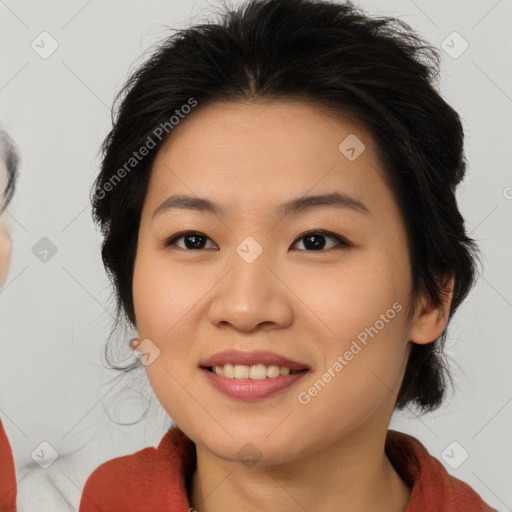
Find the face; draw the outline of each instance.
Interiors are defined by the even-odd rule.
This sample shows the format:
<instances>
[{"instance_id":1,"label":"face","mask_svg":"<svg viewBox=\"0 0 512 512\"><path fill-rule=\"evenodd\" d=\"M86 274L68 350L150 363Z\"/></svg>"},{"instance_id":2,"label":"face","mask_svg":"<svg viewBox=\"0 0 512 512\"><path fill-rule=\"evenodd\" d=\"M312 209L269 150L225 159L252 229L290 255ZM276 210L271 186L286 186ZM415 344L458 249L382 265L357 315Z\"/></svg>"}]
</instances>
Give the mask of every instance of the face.
<instances>
[{"instance_id":1,"label":"face","mask_svg":"<svg viewBox=\"0 0 512 512\"><path fill-rule=\"evenodd\" d=\"M229 102L212 104L194 112L177 126L156 157L141 217L133 284L136 323L140 340L150 340L153 354L146 370L153 389L168 414L197 445L226 460L239 460L239 451L249 440L258 448L262 462L283 463L317 452L357 433L388 425L410 348L411 324L406 318L411 304L412 283L404 222L393 197L380 174L380 165L371 136L359 122L326 113L302 102L279 102L252 104ZM262 399L237 399L220 392L198 365L210 356L229 349L245 352L260 350L270 351L307 366L308 370L285 388ZM285 211L278 207L297 198L338 193L360 203L358 209L346 202ZM181 207L158 208L170 197L177 194L207 199L218 207L217 213Z\"/></svg>"}]
</instances>

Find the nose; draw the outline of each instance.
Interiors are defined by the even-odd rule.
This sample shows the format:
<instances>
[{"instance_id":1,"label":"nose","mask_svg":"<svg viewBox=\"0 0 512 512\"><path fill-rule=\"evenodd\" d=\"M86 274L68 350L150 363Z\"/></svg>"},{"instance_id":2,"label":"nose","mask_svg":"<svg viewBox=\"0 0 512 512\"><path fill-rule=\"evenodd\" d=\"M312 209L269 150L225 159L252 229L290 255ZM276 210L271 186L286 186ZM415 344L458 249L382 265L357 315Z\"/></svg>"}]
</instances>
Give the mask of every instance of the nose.
<instances>
[{"instance_id":1,"label":"nose","mask_svg":"<svg viewBox=\"0 0 512 512\"><path fill-rule=\"evenodd\" d=\"M286 279L282 272L270 260L264 253L250 263L235 252L230 261L232 267L214 289L208 312L209 320L214 326L221 328L231 327L240 331L249 332L256 330L270 330L289 326L293 320L293 293L285 283Z\"/></svg>"}]
</instances>

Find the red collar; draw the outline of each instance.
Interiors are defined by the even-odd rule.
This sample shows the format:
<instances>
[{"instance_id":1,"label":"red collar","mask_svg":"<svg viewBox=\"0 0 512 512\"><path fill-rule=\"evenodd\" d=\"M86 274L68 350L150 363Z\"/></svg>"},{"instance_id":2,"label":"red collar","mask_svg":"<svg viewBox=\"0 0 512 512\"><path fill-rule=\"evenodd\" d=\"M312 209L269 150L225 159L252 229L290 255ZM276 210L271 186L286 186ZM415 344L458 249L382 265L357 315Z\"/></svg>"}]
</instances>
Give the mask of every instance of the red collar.
<instances>
[{"instance_id":1,"label":"red collar","mask_svg":"<svg viewBox=\"0 0 512 512\"><path fill-rule=\"evenodd\" d=\"M401 477L412 489L410 500L404 512L458 512L462 511L481 512L497 512L493 508L486 504L476 492L466 483L450 475L438 459L429 454L426 448L413 436L393 430L388 430L386 440L385 450L391 462Z\"/></svg>"},{"instance_id":2,"label":"red collar","mask_svg":"<svg viewBox=\"0 0 512 512\"><path fill-rule=\"evenodd\" d=\"M188 512L190 508L187 492L187 484L190 480L195 468L195 444L177 427L173 427L163 438L157 448L146 448L134 454L110 460L98 467L87 480L82 497L79 512L97 512L102 511L117 512L152 512L159 511ZM388 430L386 441L386 453L402 478L412 489L411 498L405 512L496 512L492 508L485 504L476 492L463 482L450 475L439 461L428 453L424 446L412 436L392 430Z\"/></svg>"}]
</instances>

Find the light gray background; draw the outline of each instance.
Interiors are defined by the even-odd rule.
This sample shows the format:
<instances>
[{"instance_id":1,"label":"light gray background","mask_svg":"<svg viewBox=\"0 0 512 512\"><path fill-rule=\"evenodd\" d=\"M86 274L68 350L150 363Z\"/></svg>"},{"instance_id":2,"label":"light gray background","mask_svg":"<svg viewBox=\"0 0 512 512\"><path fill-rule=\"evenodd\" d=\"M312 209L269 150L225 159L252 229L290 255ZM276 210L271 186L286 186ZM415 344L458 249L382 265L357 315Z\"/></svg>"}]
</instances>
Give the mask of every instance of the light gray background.
<instances>
[{"instance_id":1,"label":"light gray background","mask_svg":"<svg viewBox=\"0 0 512 512\"><path fill-rule=\"evenodd\" d=\"M132 376L123 383L114 379L114 373L103 369L102 352L112 320L111 291L100 260L100 238L90 218L89 193L99 162L99 146L110 127L110 108L114 96L144 50L167 34L164 26L182 27L205 20L204 12L221 5L215 2L143 1L0 1L0 120L22 150L21 174L16 196L8 211L14 239L13 261L6 287L0 295L0 330L2 353L0 360L0 414L13 447L19 483L19 510L76 510L85 479L100 462L158 443L170 422L158 404L154 402L147 420L133 426L117 426L109 421L104 409L126 421L139 417L151 393ZM503 511L512 509L511 463L512 381L511 373L512 289L512 217L511 128L512 102L511 39L512 5L511 0L448 1L392 0L356 2L373 14L399 16L437 47L455 30L468 42L469 48L455 60L443 51L441 90L447 101L459 112L465 125L468 175L458 194L461 209L484 254L485 272L451 324L448 349L457 388L439 411L419 418L405 413L394 416L391 427L414 435L457 477L467 482L490 504ZM40 469L30 455L45 440L60 454L49 470ZM49 32L60 47L47 59L42 59L30 46L43 30ZM49 238L59 251L45 264L34 255L31 248L43 237ZM459 458L463 448L470 457L456 470L444 461L441 454L454 440L458 443L452 455Z\"/></svg>"}]
</instances>

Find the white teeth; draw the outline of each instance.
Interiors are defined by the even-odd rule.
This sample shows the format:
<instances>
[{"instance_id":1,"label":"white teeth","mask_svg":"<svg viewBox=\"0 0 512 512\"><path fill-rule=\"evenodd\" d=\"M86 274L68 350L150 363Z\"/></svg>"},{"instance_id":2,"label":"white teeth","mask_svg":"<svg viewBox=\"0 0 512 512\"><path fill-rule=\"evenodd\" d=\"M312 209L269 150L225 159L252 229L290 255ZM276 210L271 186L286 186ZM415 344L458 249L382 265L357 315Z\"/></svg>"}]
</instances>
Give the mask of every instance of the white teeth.
<instances>
[{"instance_id":1,"label":"white teeth","mask_svg":"<svg viewBox=\"0 0 512 512\"><path fill-rule=\"evenodd\" d=\"M250 379L258 380L267 378L267 369L265 365L261 364L257 364L250 367L249 376Z\"/></svg>"},{"instance_id":2,"label":"white teeth","mask_svg":"<svg viewBox=\"0 0 512 512\"><path fill-rule=\"evenodd\" d=\"M230 364L226 364L222 367L215 366L217 367L214 368L223 368L223 376L229 378L234 378L234 365Z\"/></svg>"},{"instance_id":3,"label":"white teeth","mask_svg":"<svg viewBox=\"0 0 512 512\"><path fill-rule=\"evenodd\" d=\"M279 376L280 374L280 367L276 365L271 365L267 367L266 368L266 376L269 378L274 378Z\"/></svg>"},{"instance_id":4,"label":"white teeth","mask_svg":"<svg viewBox=\"0 0 512 512\"><path fill-rule=\"evenodd\" d=\"M275 378L281 375L286 375L298 373L298 371L292 371L287 367L281 367L277 365L271 365L267 366L262 363L250 366L242 365L234 365L229 363L222 366L213 366L213 372L221 376L228 378L260 380L267 378Z\"/></svg>"},{"instance_id":5,"label":"white teeth","mask_svg":"<svg viewBox=\"0 0 512 512\"><path fill-rule=\"evenodd\" d=\"M250 370L248 366L239 365L235 365L234 370L234 377L240 379L240 378L245 379L249 378Z\"/></svg>"}]
</instances>

